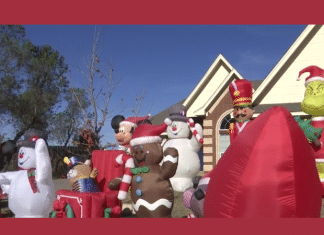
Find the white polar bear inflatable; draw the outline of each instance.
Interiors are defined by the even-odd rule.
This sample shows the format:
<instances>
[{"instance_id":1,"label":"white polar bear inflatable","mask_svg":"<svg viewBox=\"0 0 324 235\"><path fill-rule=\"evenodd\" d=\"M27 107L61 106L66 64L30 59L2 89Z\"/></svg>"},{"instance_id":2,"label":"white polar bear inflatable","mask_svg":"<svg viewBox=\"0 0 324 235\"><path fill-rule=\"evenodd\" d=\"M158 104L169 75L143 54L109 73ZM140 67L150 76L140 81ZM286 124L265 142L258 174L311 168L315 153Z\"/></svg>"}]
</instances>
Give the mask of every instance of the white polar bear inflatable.
<instances>
[{"instance_id":1,"label":"white polar bear inflatable","mask_svg":"<svg viewBox=\"0 0 324 235\"><path fill-rule=\"evenodd\" d=\"M200 162L199 158L198 153L202 145L198 140L197 136L202 136L202 128L200 124L195 124L194 127L198 135L194 135L191 131L189 126L187 123L186 111L184 105L177 105L170 108L169 113L169 117L164 121L168 124L167 133L168 139L162 143L164 150L170 147L173 147L177 149L179 154L178 161L178 166L177 170L175 174L170 180L174 191L180 192L184 192L188 188L194 187L193 186L192 178L196 177L200 169Z\"/></svg>"},{"instance_id":2,"label":"white polar bear inflatable","mask_svg":"<svg viewBox=\"0 0 324 235\"><path fill-rule=\"evenodd\" d=\"M16 218L44 218L49 217L49 214L52 210L52 205L55 199L55 190L52 178L52 171L49 154L46 143L43 139L39 139L35 136L30 139L30 146L35 145L35 148L31 147L20 147L18 155L18 166L22 170L10 172L0 173L0 184L5 186L8 196L9 209L14 213Z\"/></svg>"}]
</instances>

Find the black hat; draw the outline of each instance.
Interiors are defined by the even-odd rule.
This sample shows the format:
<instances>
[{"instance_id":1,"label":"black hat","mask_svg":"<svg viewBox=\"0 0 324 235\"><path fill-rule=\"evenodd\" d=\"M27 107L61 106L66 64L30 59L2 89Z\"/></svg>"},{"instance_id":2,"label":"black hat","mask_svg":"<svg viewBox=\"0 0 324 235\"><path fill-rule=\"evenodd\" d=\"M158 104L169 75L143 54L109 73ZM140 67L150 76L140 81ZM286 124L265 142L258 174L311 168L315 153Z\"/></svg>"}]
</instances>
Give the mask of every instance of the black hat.
<instances>
[{"instance_id":1,"label":"black hat","mask_svg":"<svg viewBox=\"0 0 324 235\"><path fill-rule=\"evenodd\" d=\"M26 131L24 135L24 139L17 142L17 147L30 147L34 148L37 140L41 138L42 139L46 142L47 140L47 134L45 131L34 129L31 128Z\"/></svg>"},{"instance_id":2,"label":"black hat","mask_svg":"<svg viewBox=\"0 0 324 235\"><path fill-rule=\"evenodd\" d=\"M186 107L181 104L177 104L173 106L169 109L169 118L173 121L178 121L187 122L186 111Z\"/></svg>"}]
</instances>

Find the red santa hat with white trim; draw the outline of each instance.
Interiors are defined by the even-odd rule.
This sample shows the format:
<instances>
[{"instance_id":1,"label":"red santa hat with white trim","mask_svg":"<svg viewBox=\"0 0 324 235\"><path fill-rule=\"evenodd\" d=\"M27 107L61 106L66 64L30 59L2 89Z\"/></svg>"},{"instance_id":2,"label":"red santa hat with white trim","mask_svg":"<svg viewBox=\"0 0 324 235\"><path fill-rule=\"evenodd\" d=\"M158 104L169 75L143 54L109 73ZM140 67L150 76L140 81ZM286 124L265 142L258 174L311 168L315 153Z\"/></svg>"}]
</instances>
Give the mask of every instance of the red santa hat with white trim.
<instances>
[{"instance_id":1,"label":"red santa hat with white trim","mask_svg":"<svg viewBox=\"0 0 324 235\"><path fill-rule=\"evenodd\" d=\"M151 116L149 115L148 115L144 117L136 117L138 116L133 117L129 117L125 119L121 122L120 123L119 125L126 124L131 126L135 128L136 128L139 122L146 120Z\"/></svg>"},{"instance_id":2,"label":"red santa hat with white trim","mask_svg":"<svg viewBox=\"0 0 324 235\"><path fill-rule=\"evenodd\" d=\"M160 136L167 128L168 125L164 122L163 124L159 125L153 125L146 123L141 125L136 128L132 136L132 141L131 139L130 143L131 146L140 145L151 143L160 143L162 142L162 138Z\"/></svg>"},{"instance_id":3,"label":"red santa hat with white trim","mask_svg":"<svg viewBox=\"0 0 324 235\"><path fill-rule=\"evenodd\" d=\"M305 80L305 86L307 86L310 82L315 81L320 81L324 82L324 70L320 68L317 66L312 65L305 68L299 72L299 75L297 79L299 81L302 74L306 72L309 72L310 74Z\"/></svg>"}]
</instances>

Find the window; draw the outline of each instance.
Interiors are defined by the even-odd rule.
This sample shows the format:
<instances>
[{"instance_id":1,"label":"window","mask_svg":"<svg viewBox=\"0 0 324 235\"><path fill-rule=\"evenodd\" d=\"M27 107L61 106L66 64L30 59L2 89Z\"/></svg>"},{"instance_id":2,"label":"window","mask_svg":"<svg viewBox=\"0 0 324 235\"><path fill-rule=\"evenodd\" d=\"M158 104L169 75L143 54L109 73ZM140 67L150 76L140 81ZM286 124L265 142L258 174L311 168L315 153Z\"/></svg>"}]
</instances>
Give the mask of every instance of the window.
<instances>
[{"instance_id":1,"label":"window","mask_svg":"<svg viewBox=\"0 0 324 235\"><path fill-rule=\"evenodd\" d=\"M226 130L228 129L231 122L231 117L229 113L224 119L223 117L223 119L220 126L220 130Z\"/></svg>"}]
</instances>

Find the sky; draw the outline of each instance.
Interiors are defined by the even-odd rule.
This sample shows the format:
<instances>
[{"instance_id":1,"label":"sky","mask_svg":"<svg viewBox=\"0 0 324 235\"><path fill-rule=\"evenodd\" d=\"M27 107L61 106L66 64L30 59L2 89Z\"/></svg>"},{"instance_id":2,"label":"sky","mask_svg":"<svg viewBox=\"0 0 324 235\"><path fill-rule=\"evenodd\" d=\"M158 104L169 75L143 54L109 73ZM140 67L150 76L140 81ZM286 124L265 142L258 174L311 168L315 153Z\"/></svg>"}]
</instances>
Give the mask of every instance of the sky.
<instances>
[{"instance_id":1,"label":"sky","mask_svg":"<svg viewBox=\"0 0 324 235\"><path fill-rule=\"evenodd\" d=\"M100 51L99 56L100 61L113 61L116 79L122 79L120 84L113 94L113 99L111 103L111 109L115 108L119 99L124 96L126 107L123 113L114 112L114 115L121 114L127 117L133 114L129 111L135 104L135 96L140 95L143 88L147 91L139 115L143 116L149 113L155 115L179 101L186 98L193 90L212 64L219 54L223 55L226 59L246 80L261 80L265 78L305 28L307 25L96 25L23 25L26 30L26 36L36 45L49 44L63 56L71 71L71 77L72 85L76 87L82 87L82 74L76 69L76 65L83 68L83 59L90 56L93 36L95 28L102 30ZM110 120L107 120L101 132L103 134L102 143L109 142L115 142L114 133L110 125Z\"/></svg>"}]
</instances>

